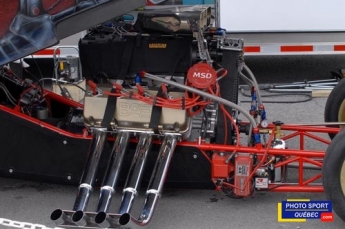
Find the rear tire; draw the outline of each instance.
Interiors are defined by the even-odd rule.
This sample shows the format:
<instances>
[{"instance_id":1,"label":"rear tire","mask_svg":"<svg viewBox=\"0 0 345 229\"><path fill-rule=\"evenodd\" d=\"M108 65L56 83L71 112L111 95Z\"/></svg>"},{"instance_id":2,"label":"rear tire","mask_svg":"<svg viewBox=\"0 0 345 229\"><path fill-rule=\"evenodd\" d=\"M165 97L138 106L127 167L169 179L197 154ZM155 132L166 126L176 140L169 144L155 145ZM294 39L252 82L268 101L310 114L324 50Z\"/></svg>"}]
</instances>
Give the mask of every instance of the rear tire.
<instances>
[{"instance_id":1,"label":"rear tire","mask_svg":"<svg viewBox=\"0 0 345 229\"><path fill-rule=\"evenodd\" d=\"M324 113L324 118L325 122L344 122L345 120L345 78L339 81L339 82L334 88L331 92L327 100ZM335 136L335 134L329 134L329 135L332 140ZM332 127L342 127L343 129L343 126L329 126Z\"/></svg>"},{"instance_id":2,"label":"rear tire","mask_svg":"<svg viewBox=\"0 0 345 229\"><path fill-rule=\"evenodd\" d=\"M332 200L333 209L340 218L345 222L345 129L335 136L327 150L323 163L322 173L324 190L328 200Z\"/></svg>"}]
</instances>

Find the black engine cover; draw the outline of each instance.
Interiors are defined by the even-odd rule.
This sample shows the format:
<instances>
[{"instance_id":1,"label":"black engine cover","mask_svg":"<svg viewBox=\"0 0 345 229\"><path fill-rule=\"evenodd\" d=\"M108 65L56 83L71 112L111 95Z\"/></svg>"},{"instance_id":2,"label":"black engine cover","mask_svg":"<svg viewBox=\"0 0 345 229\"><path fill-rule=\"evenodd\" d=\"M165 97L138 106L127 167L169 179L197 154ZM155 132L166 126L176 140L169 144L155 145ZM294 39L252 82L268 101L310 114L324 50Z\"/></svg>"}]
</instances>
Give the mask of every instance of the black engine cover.
<instances>
[{"instance_id":1,"label":"black engine cover","mask_svg":"<svg viewBox=\"0 0 345 229\"><path fill-rule=\"evenodd\" d=\"M124 79L129 75L135 74L141 71L145 71L154 74L163 74L167 75L180 74L185 74L193 63L192 58L192 37L186 36L165 36L161 35L151 36L138 35L130 36L122 36L106 33L92 32L79 41L79 47L83 76L88 79L95 79L105 77L112 79Z\"/></svg>"}]
</instances>

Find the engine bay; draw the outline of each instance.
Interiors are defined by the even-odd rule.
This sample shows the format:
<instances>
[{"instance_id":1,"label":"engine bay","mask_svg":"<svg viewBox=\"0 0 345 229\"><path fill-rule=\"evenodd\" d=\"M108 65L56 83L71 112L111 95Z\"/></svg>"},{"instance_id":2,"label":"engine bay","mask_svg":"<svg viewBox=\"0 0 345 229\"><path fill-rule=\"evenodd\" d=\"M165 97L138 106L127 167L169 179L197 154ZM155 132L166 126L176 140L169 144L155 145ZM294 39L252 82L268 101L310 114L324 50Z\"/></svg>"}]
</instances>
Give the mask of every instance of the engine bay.
<instances>
[{"instance_id":1,"label":"engine bay","mask_svg":"<svg viewBox=\"0 0 345 229\"><path fill-rule=\"evenodd\" d=\"M48 153L49 141L59 145L50 155L41 153L42 158L52 157L65 165L64 169L52 164L42 167L8 160L0 171L7 176L23 177L28 171L46 179L53 178L63 183L79 183L78 193L72 210L55 210L51 215L52 220L65 227L117 228L121 226L146 226L151 218L157 201L162 193L163 187L171 181L189 183L191 188L197 187L196 183L219 190L231 198L251 197L258 191L296 191L321 190L320 185L308 186L321 177L317 175L303 182L303 176L299 176L301 187L296 188L286 180L288 164L298 161L302 164L307 161L317 167L323 166L318 159L323 155L308 151L316 158L301 159L304 154L297 150L286 150L285 140L300 135L302 127L297 126L287 127L280 120L269 124L254 75L244 63L243 50L243 40L226 37L225 30L212 27L212 19L209 7L180 8L139 12L135 22L119 17L91 28L79 42L79 59L70 56L60 57L55 49L53 78L45 78L32 75L26 78L16 73L15 66L8 65L0 67L0 100L4 121L30 126L31 133L46 131L41 145L32 147L32 154L44 147ZM146 199L139 217L134 219L130 214L134 199L142 185L146 184ZM238 88L240 79L249 85L251 90L251 103L247 109L238 105ZM123 187L122 201L118 213L109 213L109 208L115 189L119 186ZM98 205L95 211L87 210L90 194L97 183L101 187ZM284 139L283 128L297 132ZM9 155L14 147L19 147L12 144L3 155ZM325 131L317 128L308 127L311 132ZM21 147L37 141L32 138ZM4 135L2 139L10 139L11 135ZM247 120L242 122L239 113ZM320 138L308 135L322 142Z\"/></svg>"}]
</instances>

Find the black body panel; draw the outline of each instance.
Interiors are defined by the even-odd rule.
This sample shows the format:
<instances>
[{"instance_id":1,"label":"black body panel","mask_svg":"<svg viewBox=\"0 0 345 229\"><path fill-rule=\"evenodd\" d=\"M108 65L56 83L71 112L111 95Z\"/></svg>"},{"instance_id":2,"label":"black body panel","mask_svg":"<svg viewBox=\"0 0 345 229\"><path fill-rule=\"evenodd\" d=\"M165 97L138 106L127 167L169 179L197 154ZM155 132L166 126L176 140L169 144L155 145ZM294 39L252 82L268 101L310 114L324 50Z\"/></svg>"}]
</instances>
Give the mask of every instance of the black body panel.
<instances>
[{"instance_id":1,"label":"black body panel","mask_svg":"<svg viewBox=\"0 0 345 229\"><path fill-rule=\"evenodd\" d=\"M0 109L0 142L1 146L0 161L0 176L63 184L78 185L82 174L91 139L82 139L65 136L59 133ZM197 149L185 147L177 147L175 154L171 163L165 187L170 188L205 188L209 189L215 188L210 179L210 164ZM106 143L97 177L96 186L100 186L103 177L112 146L112 140ZM124 184L127 174L135 149L135 144L132 142L124 159L123 169L120 175L120 186ZM158 152L159 146L155 144L149 156L148 165L144 175L143 189L145 188L150 178L150 174L153 168L156 158Z\"/></svg>"}]
</instances>

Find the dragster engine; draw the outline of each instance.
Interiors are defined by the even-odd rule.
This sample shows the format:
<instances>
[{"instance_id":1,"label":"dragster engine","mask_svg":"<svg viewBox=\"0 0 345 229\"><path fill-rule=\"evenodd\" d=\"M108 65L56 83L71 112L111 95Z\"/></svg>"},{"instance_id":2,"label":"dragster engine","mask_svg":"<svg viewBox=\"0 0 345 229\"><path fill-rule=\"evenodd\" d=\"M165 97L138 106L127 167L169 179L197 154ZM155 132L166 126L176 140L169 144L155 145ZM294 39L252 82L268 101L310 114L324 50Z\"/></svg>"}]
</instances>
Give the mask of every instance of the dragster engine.
<instances>
[{"instance_id":1,"label":"dragster engine","mask_svg":"<svg viewBox=\"0 0 345 229\"><path fill-rule=\"evenodd\" d=\"M325 192L328 199L332 201L327 209L308 209L326 213L322 219L333 220L332 209L345 221L345 176L344 131L340 133L341 122L283 124L280 120L269 123L258 83L254 75L244 61L244 40L230 38L229 30L216 27L221 1L215 1L215 18L209 6L180 6L142 10L145 0L72 0L60 1L24 0L10 1L0 0L4 18L0 25L0 142L2 146L0 156L0 176L74 185L78 185L76 196L70 207L60 206L50 214L50 219L63 228L138 228L147 226L151 220L164 188L188 188L215 189L232 198L252 197L259 191L290 192ZM344 115L343 79L331 94L326 105L326 114L338 117L339 122ZM52 46L61 39L87 29L87 33L76 46ZM248 109L239 100L239 79L249 86L250 94L242 93L248 97ZM291 220L284 209L278 203L278 221ZM327 150L316 149L304 138L328 145ZM287 169L298 169L298 179L287 180ZM42 56L54 57L40 65L35 62ZM117 192L120 196L118 206L112 206ZM145 201L138 201L143 188ZM327 133L333 141L320 136ZM307 169L314 169L315 173L306 173ZM77 51L72 54L65 49Z\"/></svg>"},{"instance_id":2,"label":"dragster engine","mask_svg":"<svg viewBox=\"0 0 345 229\"><path fill-rule=\"evenodd\" d=\"M234 144L236 136L233 126L235 122L226 121L233 116L231 108L227 108L211 97L200 95L199 90L216 98L220 97L237 103L237 87L238 69L241 62L242 49L240 40L227 40L222 36L223 32L210 29L211 21L210 7L193 7L193 9L181 8L179 12L173 10L154 12L147 11L138 14L138 19L134 25L115 20L95 27L79 42L80 57L83 74L90 89L85 95L83 117L85 126L93 135L93 139L75 203L71 212L58 209L52 213L52 219L64 225L114 227L130 224L144 226L150 221L156 204L161 194L171 160L178 142L194 142L199 144L214 143ZM87 211L89 197L95 183L94 175L98 167L107 134L114 134L116 138L101 187L98 206L94 213ZM118 178L129 143L132 138L137 139L137 144L124 187L122 199L118 213L108 213L111 199L118 185ZM138 218L133 218L130 213L142 181L144 172L147 168L147 161L155 141L162 142L159 151L146 192L146 199ZM213 182L217 183L219 179L215 178ZM235 195L244 196L240 192Z\"/></svg>"},{"instance_id":3,"label":"dragster engine","mask_svg":"<svg viewBox=\"0 0 345 229\"><path fill-rule=\"evenodd\" d=\"M50 218L59 225L69 228L109 228L146 226L150 222L156 205L169 178L180 182L183 177L191 185L202 174L192 166L205 166L207 184L222 191L229 197L238 198L251 196L258 190L268 190L270 184L284 182L286 174L285 156L268 155L268 149L284 149L286 144L281 138L280 128L283 123L275 122L275 133L265 144L261 144L260 136L269 132L265 125L266 115L263 105L257 101L256 91L252 88L252 101L250 112L238 106L238 84L243 65L243 40L226 38L224 30L212 28L211 8L196 6L161 10L139 12L136 23L128 22L119 17L91 28L86 36L81 39L78 46L81 70L77 58L71 57L58 59L54 64L56 77L52 86L58 88L62 96L45 89L42 83L45 79L40 79L37 84L16 76L7 66L1 69L0 73L7 85L0 85L4 92L1 96L5 104L20 116L30 120L54 132L54 141L63 143L61 150L72 143L72 151L89 141L88 155L74 153L72 160L69 154L55 158L68 163L63 172L59 166L53 167L54 174L38 172L42 177L57 176L59 180L78 181L79 187L72 210L55 209ZM144 183L146 190L146 198L138 217L132 217L131 212L135 200ZM238 150L241 132L248 135L248 145L257 148L249 153ZM110 209L113 196L121 188L122 198L118 211L111 214ZM89 200L96 186L101 187L97 207L90 211ZM83 98L72 96L66 85L83 90ZM250 123L242 123L237 114L242 113ZM12 95L7 89L8 84L15 84ZM170 174L171 165L177 157L178 161ZM263 148L267 149L266 153L255 153ZM82 140L83 144L75 143L75 139ZM14 165L11 173L21 166ZM207 165L197 160L199 156ZM86 162L81 165L80 160L85 158ZM51 147L43 142L42 147ZM79 80L84 81L85 89ZM184 165L186 171L180 171ZM233 149L227 150L230 145Z\"/></svg>"}]
</instances>

